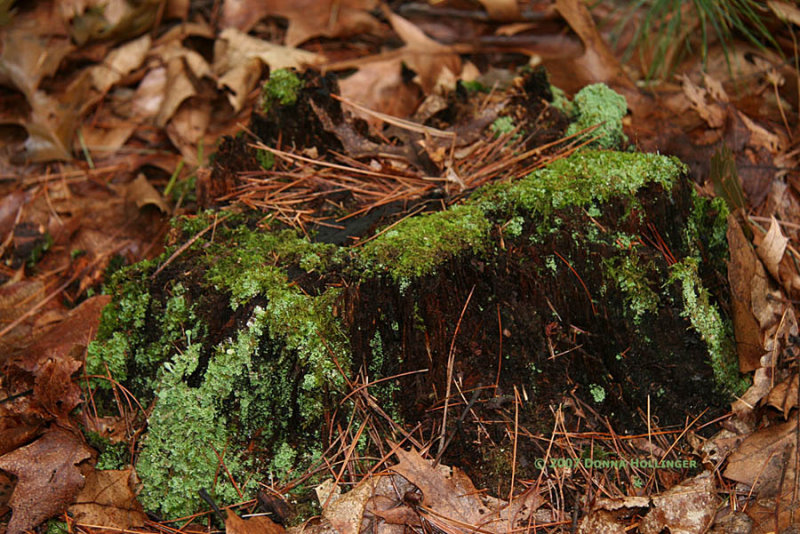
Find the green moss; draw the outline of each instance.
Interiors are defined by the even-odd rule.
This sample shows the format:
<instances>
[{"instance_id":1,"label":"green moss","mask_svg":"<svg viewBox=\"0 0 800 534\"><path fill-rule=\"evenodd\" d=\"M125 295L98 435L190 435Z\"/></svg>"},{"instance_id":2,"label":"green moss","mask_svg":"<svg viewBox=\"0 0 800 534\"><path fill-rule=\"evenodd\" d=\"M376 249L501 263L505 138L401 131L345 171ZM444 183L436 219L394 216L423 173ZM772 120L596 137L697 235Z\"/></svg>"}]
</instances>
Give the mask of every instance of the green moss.
<instances>
[{"instance_id":1,"label":"green moss","mask_svg":"<svg viewBox=\"0 0 800 534\"><path fill-rule=\"evenodd\" d=\"M271 170L275 162L274 154L267 150L257 150L255 153L255 157L260 166L265 170Z\"/></svg>"},{"instance_id":2,"label":"green moss","mask_svg":"<svg viewBox=\"0 0 800 534\"><path fill-rule=\"evenodd\" d=\"M269 79L262 88L261 99L262 112L267 113L274 105L287 106L291 106L295 104L297 100L299 91L303 88L304 84L295 73L287 69L277 69L271 73Z\"/></svg>"},{"instance_id":3,"label":"green moss","mask_svg":"<svg viewBox=\"0 0 800 534\"><path fill-rule=\"evenodd\" d=\"M347 249L314 242L292 230L262 229L244 217L233 215L190 247L159 277L170 282L153 288L152 273L165 258L121 271L110 286L117 296L104 312L98 340L91 345L86 370L124 381L146 402L156 399L135 465L144 485L140 499L147 508L171 517L192 513L199 504L197 489L206 488L221 505L241 499L220 466L219 454L240 488L249 488L270 473L278 478L306 465L316 453L322 416L344 389L344 374L350 373L351 355L347 334L334 310L341 298L341 288L308 282L332 271L356 279L386 276L403 289L440 269L449 260L466 253L488 257L495 253L500 232L510 240L522 236L526 227L541 229L542 240L563 225L557 212L580 205L599 217L599 205L614 196L632 200L639 189L652 182L670 190L685 167L676 160L658 155L584 150L516 181L491 185L474 193L471 198L444 211L406 219L361 247ZM624 293L632 299L634 314L645 314L659 304L652 279L635 271L650 266L623 254L606 268ZM675 274L692 305L686 316L705 339L719 340L709 328L714 319L702 287ZM376 377L396 362L387 362L386 338L377 333L369 343L372 354L371 376ZM179 223L185 241L219 219L212 211ZM209 325L214 321L218 330L235 332L228 339L209 340ZM423 331L426 324L415 306L413 327ZM244 452L251 443L266 453L252 458ZM547 260L556 271L565 265L551 255ZM383 385L389 397L393 394L390 383ZM698 226L691 233L705 227L700 215ZM723 340L708 348L718 350Z\"/></svg>"},{"instance_id":4,"label":"green moss","mask_svg":"<svg viewBox=\"0 0 800 534\"><path fill-rule=\"evenodd\" d=\"M653 263L643 264L640 256L636 253L620 253L619 255L603 259L603 267L608 278L613 281L624 296L626 307L626 312L631 314L631 318L635 324L639 324L644 316L648 313L656 313L660 302L659 294L654 287L658 287L652 278L659 273Z\"/></svg>"},{"instance_id":5,"label":"green moss","mask_svg":"<svg viewBox=\"0 0 800 534\"><path fill-rule=\"evenodd\" d=\"M476 203L470 203L457 206L442 212L424 215L406 220L362 247L359 258L367 275L375 275L388 272L396 282L433 273L437 266L465 250L481 251L487 246L492 224L484 212L481 205Z\"/></svg>"},{"instance_id":6,"label":"green moss","mask_svg":"<svg viewBox=\"0 0 800 534\"><path fill-rule=\"evenodd\" d=\"M511 133L515 128L515 126L512 118L507 116L499 117L492 123L490 128L493 133L497 136Z\"/></svg>"},{"instance_id":7,"label":"green moss","mask_svg":"<svg viewBox=\"0 0 800 534\"><path fill-rule=\"evenodd\" d=\"M585 87L576 94L574 100L574 121L567 130L566 135L575 134L585 129L597 125L601 126L588 135L592 137L600 137L590 145L600 148L616 148L628 141L623 132L622 120L627 111L627 103L624 97L615 92L604 84L594 84Z\"/></svg>"},{"instance_id":8,"label":"green moss","mask_svg":"<svg viewBox=\"0 0 800 534\"><path fill-rule=\"evenodd\" d=\"M130 463L130 457L128 444L123 442L115 443L101 435L95 432L85 430L84 433L89 444L98 451L99 454L95 468L99 470L117 470L122 469Z\"/></svg>"},{"instance_id":9,"label":"green moss","mask_svg":"<svg viewBox=\"0 0 800 534\"><path fill-rule=\"evenodd\" d=\"M706 344L717 386L729 394L740 395L747 389L748 381L739 374L738 364L730 324L723 320L717 308L711 304L709 292L701 284L698 273L698 262L696 258L689 257L671 266L670 282L679 282L684 308L683 316L689 320L693 328Z\"/></svg>"},{"instance_id":10,"label":"green moss","mask_svg":"<svg viewBox=\"0 0 800 534\"><path fill-rule=\"evenodd\" d=\"M570 117L574 114L574 106L564 91L556 86L550 85L550 87L553 98L551 105L561 111L566 115Z\"/></svg>"},{"instance_id":11,"label":"green moss","mask_svg":"<svg viewBox=\"0 0 800 534\"><path fill-rule=\"evenodd\" d=\"M476 192L470 200L445 211L416 217L402 222L362 247L358 257L366 275L376 275L386 272L398 283L433 273L437 267L462 252L480 253L491 249L491 230L494 225L493 217L497 214L508 214L509 219L537 215L547 217L556 210L603 201L616 196L633 197L638 190L648 183L657 183L669 190L686 167L676 159L653 154L632 153L586 150L560 160L516 182L490 185Z\"/></svg>"}]
</instances>

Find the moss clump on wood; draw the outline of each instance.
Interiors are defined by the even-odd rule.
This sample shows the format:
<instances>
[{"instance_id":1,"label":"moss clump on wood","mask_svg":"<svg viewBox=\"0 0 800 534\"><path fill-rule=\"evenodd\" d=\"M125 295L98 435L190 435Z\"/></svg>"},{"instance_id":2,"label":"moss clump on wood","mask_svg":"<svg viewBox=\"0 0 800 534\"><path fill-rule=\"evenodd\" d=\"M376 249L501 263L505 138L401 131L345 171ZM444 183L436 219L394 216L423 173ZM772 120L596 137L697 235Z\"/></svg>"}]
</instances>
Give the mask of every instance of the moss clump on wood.
<instances>
[{"instance_id":1,"label":"moss clump on wood","mask_svg":"<svg viewBox=\"0 0 800 534\"><path fill-rule=\"evenodd\" d=\"M232 217L204 236L155 277L155 267L167 257L129 269L115 280L115 299L104 316L98 340L90 348L87 369L126 382L146 402L155 401L135 467L143 481L142 504L167 516L187 515L199 505L197 490L203 487L223 504L240 499L227 477L219 476L221 457L232 476L245 491L269 472L280 478L290 466L305 466L324 444L320 431L324 417L344 394L344 375L363 362L373 374L390 374L387 365L415 365L402 361L409 342L422 332L448 342L453 332L445 328L436 334L430 312L417 305L429 284L446 284L453 266L473 263L501 276L499 265L531 263L537 269L546 265L533 240L551 241L552 274L540 271L541 281L558 276L574 281L569 270L591 266L578 264L583 250L617 250L622 254L613 267L649 266L648 258L632 236L625 241L625 232L600 232L594 223L608 204L616 204L620 215L610 222L622 228L639 228L645 215L637 194L646 189L668 204L671 190L679 183L683 167L677 160L657 155L589 150L572 155L517 181L484 186L459 206L402 221L361 247L347 248L314 242L292 230L259 228L244 217ZM688 320L721 357L730 357L709 328L713 306L698 280L677 269L668 283L656 268L639 289L662 293L659 283L680 284ZM599 263L596 268L612 293L634 294L619 277L607 276ZM664 304L664 298L633 310L640 322L653 317ZM209 215L184 223L184 240L214 221ZM392 306L406 299L416 302L407 322ZM588 306L600 305L601 291L593 286ZM584 212L591 215L576 226L568 217ZM698 228L686 227L685 240L696 241ZM374 307L364 311L347 308L353 303ZM369 303L369 299L380 299L383 292L395 300ZM518 363L509 368L531 368L530 363ZM613 388L594 383L612 396ZM386 388L386 395L393 395L397 388ZM706 319L694 320L701 309ZM342 284L350 288L343 297Z\"/></svg>"}]
</instances>

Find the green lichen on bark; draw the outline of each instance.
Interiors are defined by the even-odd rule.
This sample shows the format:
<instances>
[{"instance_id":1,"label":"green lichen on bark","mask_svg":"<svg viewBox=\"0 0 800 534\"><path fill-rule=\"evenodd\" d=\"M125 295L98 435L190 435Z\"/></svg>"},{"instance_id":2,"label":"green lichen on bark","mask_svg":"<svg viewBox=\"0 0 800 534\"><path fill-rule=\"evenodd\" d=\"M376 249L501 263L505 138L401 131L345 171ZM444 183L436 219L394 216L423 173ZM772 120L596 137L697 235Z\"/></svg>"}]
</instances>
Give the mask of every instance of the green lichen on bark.
<instances>
[{"instance_id":1,"label":"green lichen on bark","mask_svg":"<svg viewBox=\"0 0 800 534\"><path fill-rule=\"evenodd\" d=\"M125 270L112 286L117 295L105 314L97 341L90 348L86 370L134 385L137 392L156 400L135 466L144 484L141 499L145 506L171 517L189 514L198 506L197 489L206 488L222 505L240 499L226 476L220 476L220 457L241 488L249 489L268 472L279 478L290 468L308 465L318 446L323 413L344 391L344 374L349 373L352 360L349 338L336 310L342 289L324 281L304 287L297 280L321 279L333 273L356 284L365 279L383 279L402 288L436 273L450 261L461 256L490 258L499 251L498 232L508 239L528 239L532 229L559 228L560 213L578 207L598 215L604 202L619 198L636 207L636 193L650 185L663 187L665 199L685 168L677 159L651 154L583 150L516 181L497 183L480 189L460 205L402 221L360 247L349 248L317 243L292 230L259 228L242 218L232 217L207 234L176 260L170 275L152 278L156 268L169 256ZM675 268L671 281L680 284L688 321L709 344L710 354L727 333L714 330L713 304L696 279ZM624 292L657 291L661 273L649 274L637 281L635 270L648 264L622 258L609 264L620 276L608 278ZM233 331L223 340L211 340L208 332L215 312L230 315ZM208 213L184 223L185 236L191 236L215 221ZM376 333L369 345L374 357L373 375L379 372L377 356L385 357L385 342ZM633 311L642 320L661 302L651 296ZM248 456L245 445L254 439L267 457ZM686 239L696 239L701 227L689 226ZM553 259L556 270L565 268L561 260ZM155 291L156 279L164 286ZM636 282L626 289L626 280Z\"/></svg>"},{"instance_id":2,"label":"green lichen on bark","mask_svg":"<svg viewBox=\"0 0 800 534\"><path fill-rule=\"evenodd\" d=\"M604 84L594 84L585 87L576 94L573 103L574 121L567 130L566 135L572 135L590 127L599 126L589 136L599 138L591 142L594 147L610 149L622 146L627 140L622 127L622 119L627 111L627 102L623 96L615 92Z\"/></svg>"}]
</instances>

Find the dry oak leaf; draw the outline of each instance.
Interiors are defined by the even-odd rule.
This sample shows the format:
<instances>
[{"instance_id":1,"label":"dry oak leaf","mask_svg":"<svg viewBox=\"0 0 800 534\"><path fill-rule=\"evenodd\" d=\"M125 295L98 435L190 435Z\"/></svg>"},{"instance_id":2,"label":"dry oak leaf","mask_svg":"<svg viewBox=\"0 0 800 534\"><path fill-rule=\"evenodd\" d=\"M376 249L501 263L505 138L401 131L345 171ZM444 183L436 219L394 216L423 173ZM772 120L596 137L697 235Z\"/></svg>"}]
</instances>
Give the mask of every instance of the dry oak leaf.
<instances>
[{"instance_id":1,"label":"dry oak leaf","mask_svg":"<svg viewBox=\"0 0 800 534\"><path fill-rule=\"evenodd\" d=\"M797 421L793 419L785 423L774 425L761 429L747 437L731 455L728 460L728 464L723 474L727 478L745 484L754 488L754 495L764 498L772 497L777 493L782 480L794 480L794 469L796 453L795 446Z\"/></svg>"},{"instance_id":2,"label":"dry oak leaf","mask_svg":"<svg viewBox=\"0 0 800 534\"><path fill-rule=\"evenodd\" d=\"M476 489L470 479L458 468L453 467L449 476L443 472L448 469L444 466L433 467L433 460L425 460L416 450L406 451L397 447L395 453L401 462L389 468L420 489L423 497L421 508L446 524L458 525L462 527L468 524L470 529L479 529L483 532L498 533L512 532L526 527L531 516L540 505L540 499L537 493L528 491L515 497L510 503L484 495Z\"/></svg>"},{"instance_id":3,"label":"dry oak leaf","mask_svg":"<svg viewBox=\"0 0 800 534\"><path fill-rule=\"evenodd\" d=\"M711 472L707 471L699 475L674 486L661 494L652 497L652 507L640 525L640 533L645 534L656 534L666 531L676 534L701 534L705 532L713 520L720 500L716 493L715 483Z\"/></svg>"},{"instance_id":4,"label":"dry oak leaf","mask_svg":"<svg viewBox=\"0 0 800 534\"><path fill-rule=\"evenodd\" d=\"M52 427L36 441L0 457L0 469L11 473L17 477L17 484L9 502L13 512L6 534L20 534L35 527L45 520L64 511L84 485L85 480L77 465L91 457L92 452L76 434L57 427Z\"/></svg>"},{"instance_id":5,"label":"dry oak leaf","mask_svg":"<svg viewBox=\"0 0 800 534\"><path fill-rule=\"evenodd\" d=\"M727 239L729 244L730 256L728 263L728 276L731 290L734 332L739 362L739 367L742 372L749 372L760 367L760 359L764 352L762 342L761 328L752 308L752 288L757 274L761 280L766 280L766 274L763 267L735 217L731 215L728 219Z\"/></svg>"},{"instance_id":6,"label":"dry oak leaf","mask_svg":"<svg viewBox=\"0 0 800 534\"><path fill-rule=\"evenodd\" d=\"M227 534L282 534L286 532L284 527L274 522L269 518L265 516L258 516L247 519L243 519L232 512L228 511L225 525Z\"/></svg>"},{"instance_id":7,"label":"dry oak leaf","mask_svg":"<svg viewBox=\"0 0 800 534\"><path fill-rule=\"evenodd\" d=\"M366 33L374 33L379 27L379 22L367 12L378 5L377 0L225 0L223 6L221 28L235 28L247 32L262 18L269 15L287 18L289 22L285 42L287 46L294 47L312 38L321 36L333 38Z\"/></svg>"},{"instance_id":8,"label":"dry oak leaf","mask_svg":"<svg viewBox=\"0 0 800 534\"><path fill-rule=\"evenodd\" d=\"M75 503L70 506L69 510L76 523L126 530L134 526L139 527L143 526L147 518L141 505L136 499L134 488L138 480L132 468L122 470L95 470L87 475L85 485L75 499Z\"/></svg>"}]
</instances>

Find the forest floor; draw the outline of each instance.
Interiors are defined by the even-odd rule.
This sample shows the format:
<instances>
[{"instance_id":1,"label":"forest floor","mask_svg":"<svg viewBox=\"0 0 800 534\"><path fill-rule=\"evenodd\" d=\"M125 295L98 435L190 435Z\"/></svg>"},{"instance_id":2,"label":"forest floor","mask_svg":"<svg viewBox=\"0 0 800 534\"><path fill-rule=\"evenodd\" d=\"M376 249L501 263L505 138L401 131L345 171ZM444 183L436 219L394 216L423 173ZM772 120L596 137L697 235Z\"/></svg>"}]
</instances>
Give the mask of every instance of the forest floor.
<instances>
[{"instance_id":1,"label":"forest floor","mask_svg":"<svg viewBox=\"0 0 800 534\"><path fill-rule=\"evenodd\" d=\"M590 10L580 0L381 3L372 0L272 1L94 0L0 2L0 534L32 531L172 533L226 530L233 532L528 532L782 532L799 523L798 329L795 306L800 295L800 167L795 137L800 131L800 78L795 29L800 23L800 9L784 1L709 3L755 9L714 28L714 14L695 12L704 2L686 3L679 13L637 10L601 1ZM225 479L236 498L179 484L180 473L169 471L161 504L140 483L137 463L167 400L118 375L110 357L99 366L86 362L91 341L114 339L100 319L113 294L121 322L138 319L119 299L120 268L158 259L130 270L162 297L199 296L190 263L205 254L247 266L247 241L232 222L268 233L290 228L292 237L269 251L290 256L282 298L331 305L331 313L371 355L416 339L420 357L378 378L339 367L342 410L317 412L321 456L301 470L291 462L298 453L271 443L269 478L238 483L228 437L207 436L216 457L207 467L213 480ZM575 284L574 296L550 303L532 275L509 260L537 237L525 218L490 219L504 270L461 253L477 243L468 233L445 235L434 252L451 262L435 277L412 242L391 242L420 214L443 224L475 209L500 217L488 194L559 162L572 161L591 143L678 157L692 186L669 195L644 188L634 205L663 215L657 228L643 224L636 246L671 268L680 258L681 223L695 193L717 209L695 231L708 248L727 213L727 258L701 272L712 293L697 293L720 309L710 330L666 305L651 330L692 323L692 349L704 351L711 331L725 331L746 385L722 402L710 377L689 392L668 382L704 373L663 338L661 349L679 359L653 363L673 370L647 385L686 407L653 416L648 393L622 414L602 403L610 388L579 382L558 356L574 352L591 361L592 335L558 316L571 306L583 308L570 317L597 316L598 287L558 245L550 254L565 274L552 285ZM546 302L558 321L535 323L549 385L565 390L534 402L508 375L523 371L509 363L502 382L489 353L523 351L521 317L534 300ZM206 310L218 342L245 328L277 294L262 292L239 308L228 297ZM590 84L604 83L624 98L622 113L579 119L569 100ZM172 510L169 489L201 507L178 519L157 513ZM386 286L369 268L390 250L396 277ZM444 316L442 331L406 333L403 322L428 322ZM507 316L493 308L491 290L519 300ZM576 209L604 232L613 223L579 202ZM348 250L348 259L325 271L330 251L322 242ZM405 397L396 410L376 402L378 390ZM616 355L627 375L647 366L627 363L627 348ZM421 370L429 343L444 359ZM518 298L509 268L535 297ZM490 334L476 334L490 315L499 323ZM255 459L260 427L245 438ZM155 328L148 322L116 331L128 333ZM190 329L178 349L182 357L192 346ZM607 336L625 347L625 327ZM614 173L639 161L629 153ZM550 426L527 428L542 413ZM291 425L304 424L293 406Z\"/></svg>"}]
</instances>

